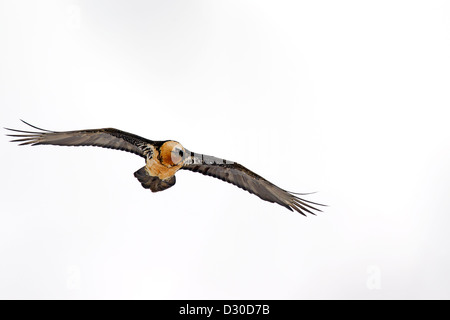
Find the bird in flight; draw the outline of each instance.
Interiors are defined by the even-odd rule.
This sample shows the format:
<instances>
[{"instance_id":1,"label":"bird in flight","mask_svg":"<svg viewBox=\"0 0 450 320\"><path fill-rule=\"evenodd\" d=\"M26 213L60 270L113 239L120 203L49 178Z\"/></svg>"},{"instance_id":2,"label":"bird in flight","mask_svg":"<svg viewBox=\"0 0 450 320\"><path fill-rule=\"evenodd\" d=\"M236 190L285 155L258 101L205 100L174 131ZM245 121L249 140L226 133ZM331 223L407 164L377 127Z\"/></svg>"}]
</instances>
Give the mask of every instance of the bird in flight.
<instances>
[{"instance_id":1,"label":"bird in flight","mask_svg":"<svg viewBox=\"0 0 450 320\"><path fill-rule=\"evenodd\" d=\"M175 175L178 170L188 170L223 180L249 192L268 202L276 203L292 211L294 210L305 216L309 213L315 215L314 211L322 211L316 207L323 205L297 197L304 194L293 193L282 189L253 172L238 163L189 151L176 141L172 140L158 141L149 140L133 134L112 128L82 130L58 132L39 128L21 120L23 122L37 131L27 131L5 128L12 132L8 136L16 138L10 142L17 142L21 145L48 145L71 146L95 146L126 151L143 157L147 164L133 174L145 188L155 192L163 191L173 186L176 181Z\"/></svg>"}]
</instances>

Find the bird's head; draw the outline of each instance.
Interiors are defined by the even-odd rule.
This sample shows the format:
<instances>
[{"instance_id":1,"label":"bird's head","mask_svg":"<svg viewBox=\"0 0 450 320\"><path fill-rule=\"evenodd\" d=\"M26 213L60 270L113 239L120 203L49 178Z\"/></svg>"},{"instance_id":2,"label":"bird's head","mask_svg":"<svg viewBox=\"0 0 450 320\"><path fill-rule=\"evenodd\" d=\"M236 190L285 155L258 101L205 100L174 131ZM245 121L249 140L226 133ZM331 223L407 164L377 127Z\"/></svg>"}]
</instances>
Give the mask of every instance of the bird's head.
<instances>
[{"instance_id":1,"label":"bird's head","mask_svg":"<svg viewBox=\"0 0 450 320\"><path fill-rule=\"evenodd\" d=\"M160 148L160 152L159 157L162 164L167 167L171 167L176 166L182 164L183 161L186 155L186 151L184 147L179 143L175 141L166 141Z\"/></svg>"}]
</instances>

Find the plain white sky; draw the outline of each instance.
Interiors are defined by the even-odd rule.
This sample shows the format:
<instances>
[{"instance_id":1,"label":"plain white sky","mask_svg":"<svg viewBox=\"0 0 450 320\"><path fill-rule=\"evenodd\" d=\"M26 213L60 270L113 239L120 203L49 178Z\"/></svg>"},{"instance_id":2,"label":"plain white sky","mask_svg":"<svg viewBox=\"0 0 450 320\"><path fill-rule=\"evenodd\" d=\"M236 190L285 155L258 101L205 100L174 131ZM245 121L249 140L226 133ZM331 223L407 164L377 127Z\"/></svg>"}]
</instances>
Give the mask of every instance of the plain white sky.
<instances>
[{"instance_id":1,"label":"plain white sky","mask_svg":"<svg viewBox=\"0 0 450 320\"><path fill-rule=\"evenodd\" d=\"M286 189L298 192L319 191L307 199L330 205L321 216L307 218L261 200L226 183L191 172L178 172L176 186L156 195L143 188L132 174L144 164L143 159L127 153L97 148L19 147L2 138L0 213L0 298L191 298L195 299L436 298L450 298L450 128L450 1L48 1L1 1L0 6L0 126L27 129L18 118L52 130L116 127L155 140L175 139L191 150L237 161Z\"/></svg>"}]
</instances>

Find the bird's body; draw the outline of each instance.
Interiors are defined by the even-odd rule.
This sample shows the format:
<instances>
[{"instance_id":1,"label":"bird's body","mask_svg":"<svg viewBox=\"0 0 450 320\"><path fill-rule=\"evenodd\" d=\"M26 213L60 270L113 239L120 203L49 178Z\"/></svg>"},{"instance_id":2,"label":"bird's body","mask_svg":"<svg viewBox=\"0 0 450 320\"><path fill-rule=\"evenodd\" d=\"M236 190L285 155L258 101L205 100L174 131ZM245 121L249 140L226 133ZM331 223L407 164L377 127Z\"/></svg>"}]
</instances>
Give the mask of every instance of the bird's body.
<instances>
[{"instance_id":1,"label":"bird's body","mask_svg":"<svg viewBox=\"0 0 450 320\"><path fill-rule=\"evenodd\" d=\"M152 150L152 156L147 157L146 164L146 169L151 176L156 176L160 179L164 180L171 177L181 168L183 164L181 161L183 159L176 159L177 163L173 162L172 157L175 157L177 155L172 155L172 149L176 147L182 148L180 144L174 141L167 141L159 148L153 147L155 146L150 146Z\"/></svg>"},{"instance_id":2,"label":"bird's body","mask_svg":"<svg viewBox=\"0 0 450 320\"><path fill-rule=\"evenodd\" d=\"M313 205L321 205L299 198L293 193L283 190L240 164L222 159L192 152L184 148L181 144L174 140L158 141L152 141L130 133L111 128L58 132L41 129L24 122L28 125L40 131L25 131L5 128L16 133L8 135L17 138L12 142L20 142L20 145L51 145L74 146L96 146L121 150L133 153L146 159L145 166L136 171L134 175L139 180L143 187L155 192L163 191L173 186L176 182L175 175L177 171L182 169L197 172L223 180L256 195L266 201L273 202L285 207L290 210L294 210L304 215L308 212L314 214L312 210L321 211Z\"/></svg>"}]
</instances>

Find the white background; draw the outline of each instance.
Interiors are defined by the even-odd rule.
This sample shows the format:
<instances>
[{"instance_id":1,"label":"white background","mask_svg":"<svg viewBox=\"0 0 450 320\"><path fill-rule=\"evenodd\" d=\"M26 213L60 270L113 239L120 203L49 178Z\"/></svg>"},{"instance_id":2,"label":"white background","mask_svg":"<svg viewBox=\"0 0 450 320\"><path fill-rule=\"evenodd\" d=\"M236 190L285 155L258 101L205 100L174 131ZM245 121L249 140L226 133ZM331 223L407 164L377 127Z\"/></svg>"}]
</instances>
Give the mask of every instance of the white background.
<instances>
[{"instance_id":1,"label":"white background","mask_svg":"<svg viewBox=\"0 0 450 320\"><path fill-rule=\"evenodd\" d=\"M145 164L142 159L131 154L99 148L19 147L1 138L0 249L0 298L191 298L195 299L438 298L450 298L450 131L448 127L450 100L450 3L446 1L15 1L0 1L0 126L27 129L20 118L42 127L59 131L113 126L154 140L176 139L190 150L238 161L283 188L298 192L318 191L307 199L330 205L318 217L305 217L264 201L224 182L187 171L179 172L175 187L155 195L141 186L132 173Z\"/></svg>"}]
</instances>

